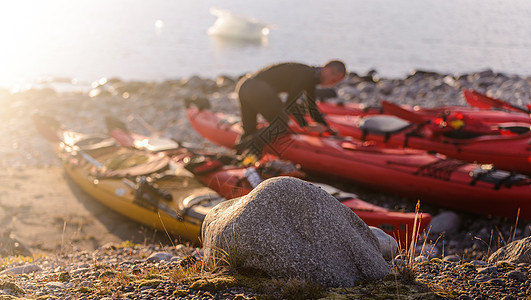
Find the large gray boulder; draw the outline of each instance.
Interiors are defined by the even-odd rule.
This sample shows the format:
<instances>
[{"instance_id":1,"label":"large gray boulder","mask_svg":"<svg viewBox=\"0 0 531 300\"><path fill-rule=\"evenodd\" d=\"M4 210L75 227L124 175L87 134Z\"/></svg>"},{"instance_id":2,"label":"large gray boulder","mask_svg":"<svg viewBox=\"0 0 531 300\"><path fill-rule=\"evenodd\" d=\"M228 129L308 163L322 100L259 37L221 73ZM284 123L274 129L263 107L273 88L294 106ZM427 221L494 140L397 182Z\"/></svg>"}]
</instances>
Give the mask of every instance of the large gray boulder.
<instances>
[{"instance_id":1,"label":"large gray boulder","mask_svg":"<svg viewBox=\"0 0 531 300\"><path fill-rule=\"evenodd\" d=\"M261 270L273 277L309 279L329 287L352 286L357 280L382 278L391 271L380 252L378 240L365 223L354 213L325 191L305 181L289 177L276 177L263 182L248 195L221 203L212 209L205 218L203 225L203 243L206 262L225 262L236 268L241 267Z\"/></svg>"},{"instance_id":2,"label":"large gray boulder","mask_svg":"<svg viewBox=\"0 0 531 300\"><path fill-rule=\"evenodd\" d=\"M510 243L505 246L500 248L488 258L489 263L495 263L499 261L504 261L517 264L520 263L524 263L531 264L531 236L518 240Z\"/></svg>"}]
</instances>

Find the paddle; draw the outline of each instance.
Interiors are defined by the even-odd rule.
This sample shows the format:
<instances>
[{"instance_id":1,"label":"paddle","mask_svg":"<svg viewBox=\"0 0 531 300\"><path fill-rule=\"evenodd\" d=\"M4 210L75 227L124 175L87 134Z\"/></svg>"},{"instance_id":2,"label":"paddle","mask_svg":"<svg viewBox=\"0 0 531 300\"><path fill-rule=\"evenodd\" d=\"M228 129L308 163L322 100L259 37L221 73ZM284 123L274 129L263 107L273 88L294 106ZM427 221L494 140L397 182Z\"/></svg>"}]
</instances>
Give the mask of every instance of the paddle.
<instances>
[{"instance_id":1,"label":"paddle","mask_svg":"<svg viewBox=\"0 0 531 300\"><path fill-rule=\"evenodd\" d=\"M531 111L528 109L514 105L506 101L488 96L484 94L478 92L474 90L467 90L465 89L462 91L466 101L470 105L474 107L485 109L493 109L491 108L501 109L518 112L521 112L529 114Z\"/></svg>"}]
</instances>

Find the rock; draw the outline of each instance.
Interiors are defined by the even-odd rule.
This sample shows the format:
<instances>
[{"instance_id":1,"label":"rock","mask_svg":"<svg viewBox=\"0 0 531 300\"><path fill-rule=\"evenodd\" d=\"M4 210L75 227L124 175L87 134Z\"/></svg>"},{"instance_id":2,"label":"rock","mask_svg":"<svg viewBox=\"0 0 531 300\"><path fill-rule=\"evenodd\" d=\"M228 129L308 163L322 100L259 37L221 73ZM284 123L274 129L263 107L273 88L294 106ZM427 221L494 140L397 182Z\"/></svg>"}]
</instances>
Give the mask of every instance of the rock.
<instances>
[{"instance_id":1,"label":"rock","mask_svg":"<svg viewBox=\"0 0 531 300\"><path fill-rule=\"evenodd\" d=\"M396 254L398 250L398 245L396 240L391 236L379 228L371 226L369 226L369 227L378 240L382 256L387 260L392 260L393 258Z\"/></svg>"},{"instance_id":2,"label":"rock","mask_svg":"<svg viewBox=\"0 0 531 300\"><path fill-rule=\"evenodd\" d=\"M211 79L203 79L195 75L183 80L183 85L189 89L192 90L199 90L204 91L211 90L217 86L215 81Z\"/></svg>"},{"instance_id":3,"label":"rock","mask_svg":"<svg viewBox=\"0 0 531 300\"><path fill-rule=\"evenodd\" d=\"M477 267L483 267L488 265L488 263L484 261L480 260L475 260L471 261L471 263L472 264Z\"/></svg>"},{"instance_id":4,"label":"rock","mask_svg":"<svg viewBox=\"0 0 531 300\"><path fill-rule=\"evenodd\" d=\"M33 264L27 264L29 265L20 266L7 269L1 272L0 271L0 276L3 275L12 275L27 274L35 272L42 271L41 267L37 265Z\"/></svg>"},{"instance_id":5,"label":"rock","mask_svg":"<svg viewBox=\"0 0 531 300\"><path fill-rule=\"evenodd\" d=\"M490 266L492 267L488 267L477 269L478 274L497 274L498 272L498 268L494 266Z\"/></svg>"},{"instance_id":6,"label":"rock","mask_svg":"<svg viewBox=\"0 0 531 300\"><path fill-rule=\"evenodd\" d=\"M531 224L528 224L525 228L523 234L525 236L530 236L531 234Z\"/></svg>"},{"instance_id":7,"label":"rock","mask_svg":"<svg viewBox=\"0 0 531 300\"><path fill-rule=\"evenodd\" d=\"M45 287L51 289L62 289L66 288L66 285L64 283L55 281L53 281L45 284Z\"/></svg>"},{"instance_id":8,"label":"rock","mask_svg":"<svg viewBox=\"0 0 531 300\"><path fill-rule=\"evenodd\" d=\"M423 244L417 246L415 252L428 258L438 257L440 252L439 247L438 249L437 245L431 244Z\"/></svg>"},{"instance_id":9,"label":"rock","mask_svg":"<svg viewBox=\"0 0 531 300\"><path fill-rule=\"evenodd\" d=\"M236 80L235 80L231 77L225 75L221 75L216 78L216 85L219 87L224 87L233 86L236 84Z\"/></svg>"},{"instance_id":10,"label":"rock","mask_svg":"<svg viewBox=\"0 0 531 300\"><path fill-rule=\"evenodd\" d=\"M488 262L491 263L495 263L499 261L504 261L515 264L522 263L531 263L531 236L512 242L505 246L500 248L489 257Z\"/></svg>"},{"instance_id":11,"label":"rock","mask_svg":"<svg viewBox=\"0 0 531 300\"><path fill-rule=\"evenodd\" d=\"M391 271L380 252L378 240L364 222L355 214L322 189L302 180L289 177L276 177L264 181L248 195L221 203L212 209L205 218L202 228L206 263L227 262L234 268L256 269L278 278L291 278L308 279L328 287L352 286L357 280L382 278Z\"/></svg>"},{"instance_id":12,"label":"rock","mask_svg":"<svg viewBox=\"0 0 531 300\"><path fill-rule=\"evenodd\" d=\"M484 282L488 281L492 279L492 277L486 274L478 274L474 279L475 281L480 282Z\"/></svg>"},{"instance_id":13,"label":"rock","mask_svg":"<svg viewBox=\"0 0 531 300\"><path fill-rule=\"evenodd\" d=\"M453 262L460 262L462 260L459 256L455 255L448 255L443 258L444 261Z\"/></svg>"},{"instance_id":14,"label":"rock","mask_svg":"<svg viewBox=\"0 0 531 300\"><path fill-rule=\"evenodd\" d=\"M458 231L461 222L459 216L455 213L451 211L446 211L434 216L431 221L428 230L430 235L434 235L436 236L443 233L450 234Z\"/></svg>"},{"instance_id":15,"label":"rock","mask_svg":"<svg viewBox=\"0 0 531 300\"><path fill-rule=\"evenodd\" d=\"M74 276L84 274L89 272L92 270L89 268L84 267L86 268L79 268L73 271Z\"/></svg>"},{"instance_id":16,"label":"rock","mask_svg":"<svg viewBox=\"0 0 531 300\"><path fill-rule=\"evenodd\" d=\"M414 261L417 263L420 263L425 262L430 260L425 256L421 256L423 255L415 257Z\"/></svg>"},{"instance_id":17,"label":"rock","mask_svg":"<svg viewBox=\"0 0 531 300\"><path fill-rule=\"evenodd\" d=\"M173 254L165 252L158 252L150 255L147 259L147 261L154 262L165 261L169 262L172 260L173 256Z\"/></svg>"},{"instance_id":18,"label":"rock","mask_svg":"<svg viewBox=\"0 0 531 300\"><path fill-rule=\"evenodd\" d=\"M519 281L525 281L527 279L525 274L519 271L515 270L508 272L507 274L507 278Z\"/></svg>"},{"instance_id":19,"label":"rock","mask_svg":"<svg viewBox=\"0 0 531 300\"><path fill-rule=\"evenodd\" d=\"M417 277L418 280L428 280L433 278L434 276L431 274L425 273L421 273L423 274L419 274Z\"/></svg>"},{"instance_id":20,"label":"rock","mask_svg":"<svg viewBox=\"0 0 531 300\"><path fill-rule=\"evenodd\" d=\"M338 89L337 93L340 99L352 99L358 96L359 94L359 92L357 88L350 86L345 86Z\"/></svg>"}]
</instances>

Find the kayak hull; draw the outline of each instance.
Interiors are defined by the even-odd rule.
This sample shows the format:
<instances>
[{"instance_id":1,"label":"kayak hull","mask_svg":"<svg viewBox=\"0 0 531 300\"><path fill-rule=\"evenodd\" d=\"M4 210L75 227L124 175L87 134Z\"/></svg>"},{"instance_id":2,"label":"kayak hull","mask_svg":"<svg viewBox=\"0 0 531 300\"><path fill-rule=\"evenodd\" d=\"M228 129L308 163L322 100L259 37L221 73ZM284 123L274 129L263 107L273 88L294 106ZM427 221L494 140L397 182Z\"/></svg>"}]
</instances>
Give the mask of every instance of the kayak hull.
<instances>
[{"instance_id":1,"label":"kayak hull","mask_svg":"<svg viewBox=\"0 0 531 300\"><path fill-rule=\"evenodd\" d=\"M152 153L120 146L112 142L99 142L107 137L94 139L90 136L62 129L53 128L42 119L36 117L35 122L40 133L49 140L50 144L61 161L68 176L87 194L114 211L144 225L166 232L187 241L200 242L201 223L210 209L222 201L248 194L253 189L245 175L248 167L225 165L206 170L202 167L202 172L191 174L192 168L184 169L188 162L197 154L181 148ZM171 199L157 199L166 209L179 214L179 218L163 209L138 200L138 190L131 186L132 176L97 176L100 163L110 169L120 157L128 156L164 157L174 170L167 176L163 176L155 181L157 188L171 195ZM415 224L418 232L422 232L431 220L431 215L425 214L421 218L413 213L401 213L389 212L384 208L371 204L359 199L354 194L347 194L340 201L356 213L369 225L378 227L397 239L400 244L406 247L411 238ZM198 195L196 204L192 204L194 195ZM212 195L212 191L219 193L222 197ZM81 150L77 149L81 145Z\"/></svg>"},{"instance_id":2,"label":"kayak hull","mask_svg":"<svg viewBox=\"0 0 531 300\"><path fill-rule=\"evenodd\" d=\"M200 244L201 223L208 210L225 199L214 195L211 190L207 188L186 174L182 176L169 176L157 181L157 186L172 196L171 200L156 199L167 209L163 210L147 202L139 200L136 189L132 185L136 184L126 176L116 176L110 177L98 176L99 163L108 166L114 162L116 157L138 153L140 158L144 153L115 145L109 137L102 145L91 145L91 142L83 142L95 140L91 136L49 126L46 121L36 116L34 119L39 132L48 139L52 148L62 163L66 174L86 193L96 200L110 209L136 222L172 235L183 241L190 241L196 244ZM208 201L203 201L200 205L188 206L189 195L208 195ZM80 150L76 145L84 143ZM176 218L174 214L178 214L181 218ZM182 213L185 209L189 213Z\"/></svg>"},{"instance_id":3,"label":"kayak hull","mask_svg":"<svg viewBox=\"0 0 531 300\"><path fill-rule=\"evenodd\" d=\"M354 116L342 116L336 115L326 117L327 122L342 136L349 136L356 139L365 140L376 141L383 147L387 146L396 147L406 147L440 153L453 158L470 162L477 162L489 164L493 164L500 169L513 171L526 174L531 174L531 133L527 133L518 135L482 135L477 137L467 138L455 138L438 135L429 136L429 133L415 131L415 125L411 128L406 129L391 134L371 133L360 128L359 124L364 121L373 117L371 116L362 117Z\"/></svg>"},{"instance_id":4,"label":"kayak hull","mask_svg":"<svg viewBox=\"0 0 531 300\"><path fill-rule=\"evenodd\" d=\"M277 140L273 145L266 147L265 151L272 153L300 165L305 171L352 181L382 192L400 195L448 208L476 213L506 217L531 219L531 186L528 177L506 186L477 179L471 175L481 166L449 159L442 155L432 155L423 150L396 148L383 148L372 142L363 142L346 138L332 137L327 138L298 134L288 134ZM201 135L220 145L231 148L241 133L241 127L223 121L224 115L207 110L201 110L191 107L188 111L188 117L192 125Z\"/></svg>"}]
</instances>

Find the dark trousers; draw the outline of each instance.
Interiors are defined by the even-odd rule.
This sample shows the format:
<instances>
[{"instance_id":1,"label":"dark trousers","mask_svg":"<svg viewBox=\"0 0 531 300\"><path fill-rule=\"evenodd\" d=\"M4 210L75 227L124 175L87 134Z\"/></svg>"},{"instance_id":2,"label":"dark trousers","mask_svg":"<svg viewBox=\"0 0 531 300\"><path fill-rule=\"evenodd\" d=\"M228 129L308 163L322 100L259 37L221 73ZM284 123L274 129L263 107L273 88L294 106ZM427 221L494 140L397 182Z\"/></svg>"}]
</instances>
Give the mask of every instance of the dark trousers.
<instances>
[{"instance_id":1,"label":"dark trousers","mask_svg":"<svg viewBox=\"0 0 531 300\"><path fill-rule=\"evenodd\" d=\"M270 124L281 123L287 125L288 117L283 108L283 104L276 91L267 83L259 79L251 78L244 78L237 84L237 91L239 98L243 129L244 129L244 135L253 135L257 130L257 118L258 114L262 115Z\"/></svg>"},{"instance_id":2,"label":"dark trousers","mask_svg":"<svg viewBox=\"0 0 531 300\"><path fill-rule=\"evenodd\" d=\"M274 139L287 130L289 117L285 111L284 106L275 89L265 82L259 79L251 78L242 78L238 84L236 90L239 96L242 124L244 132L241 139L253 136L253 141L260 143L262 147L266 144L274 141ZM257 129L257 120L258 114L262 115L268 122L269 126L259 131Z\"/></svg>"}]
</instances>

